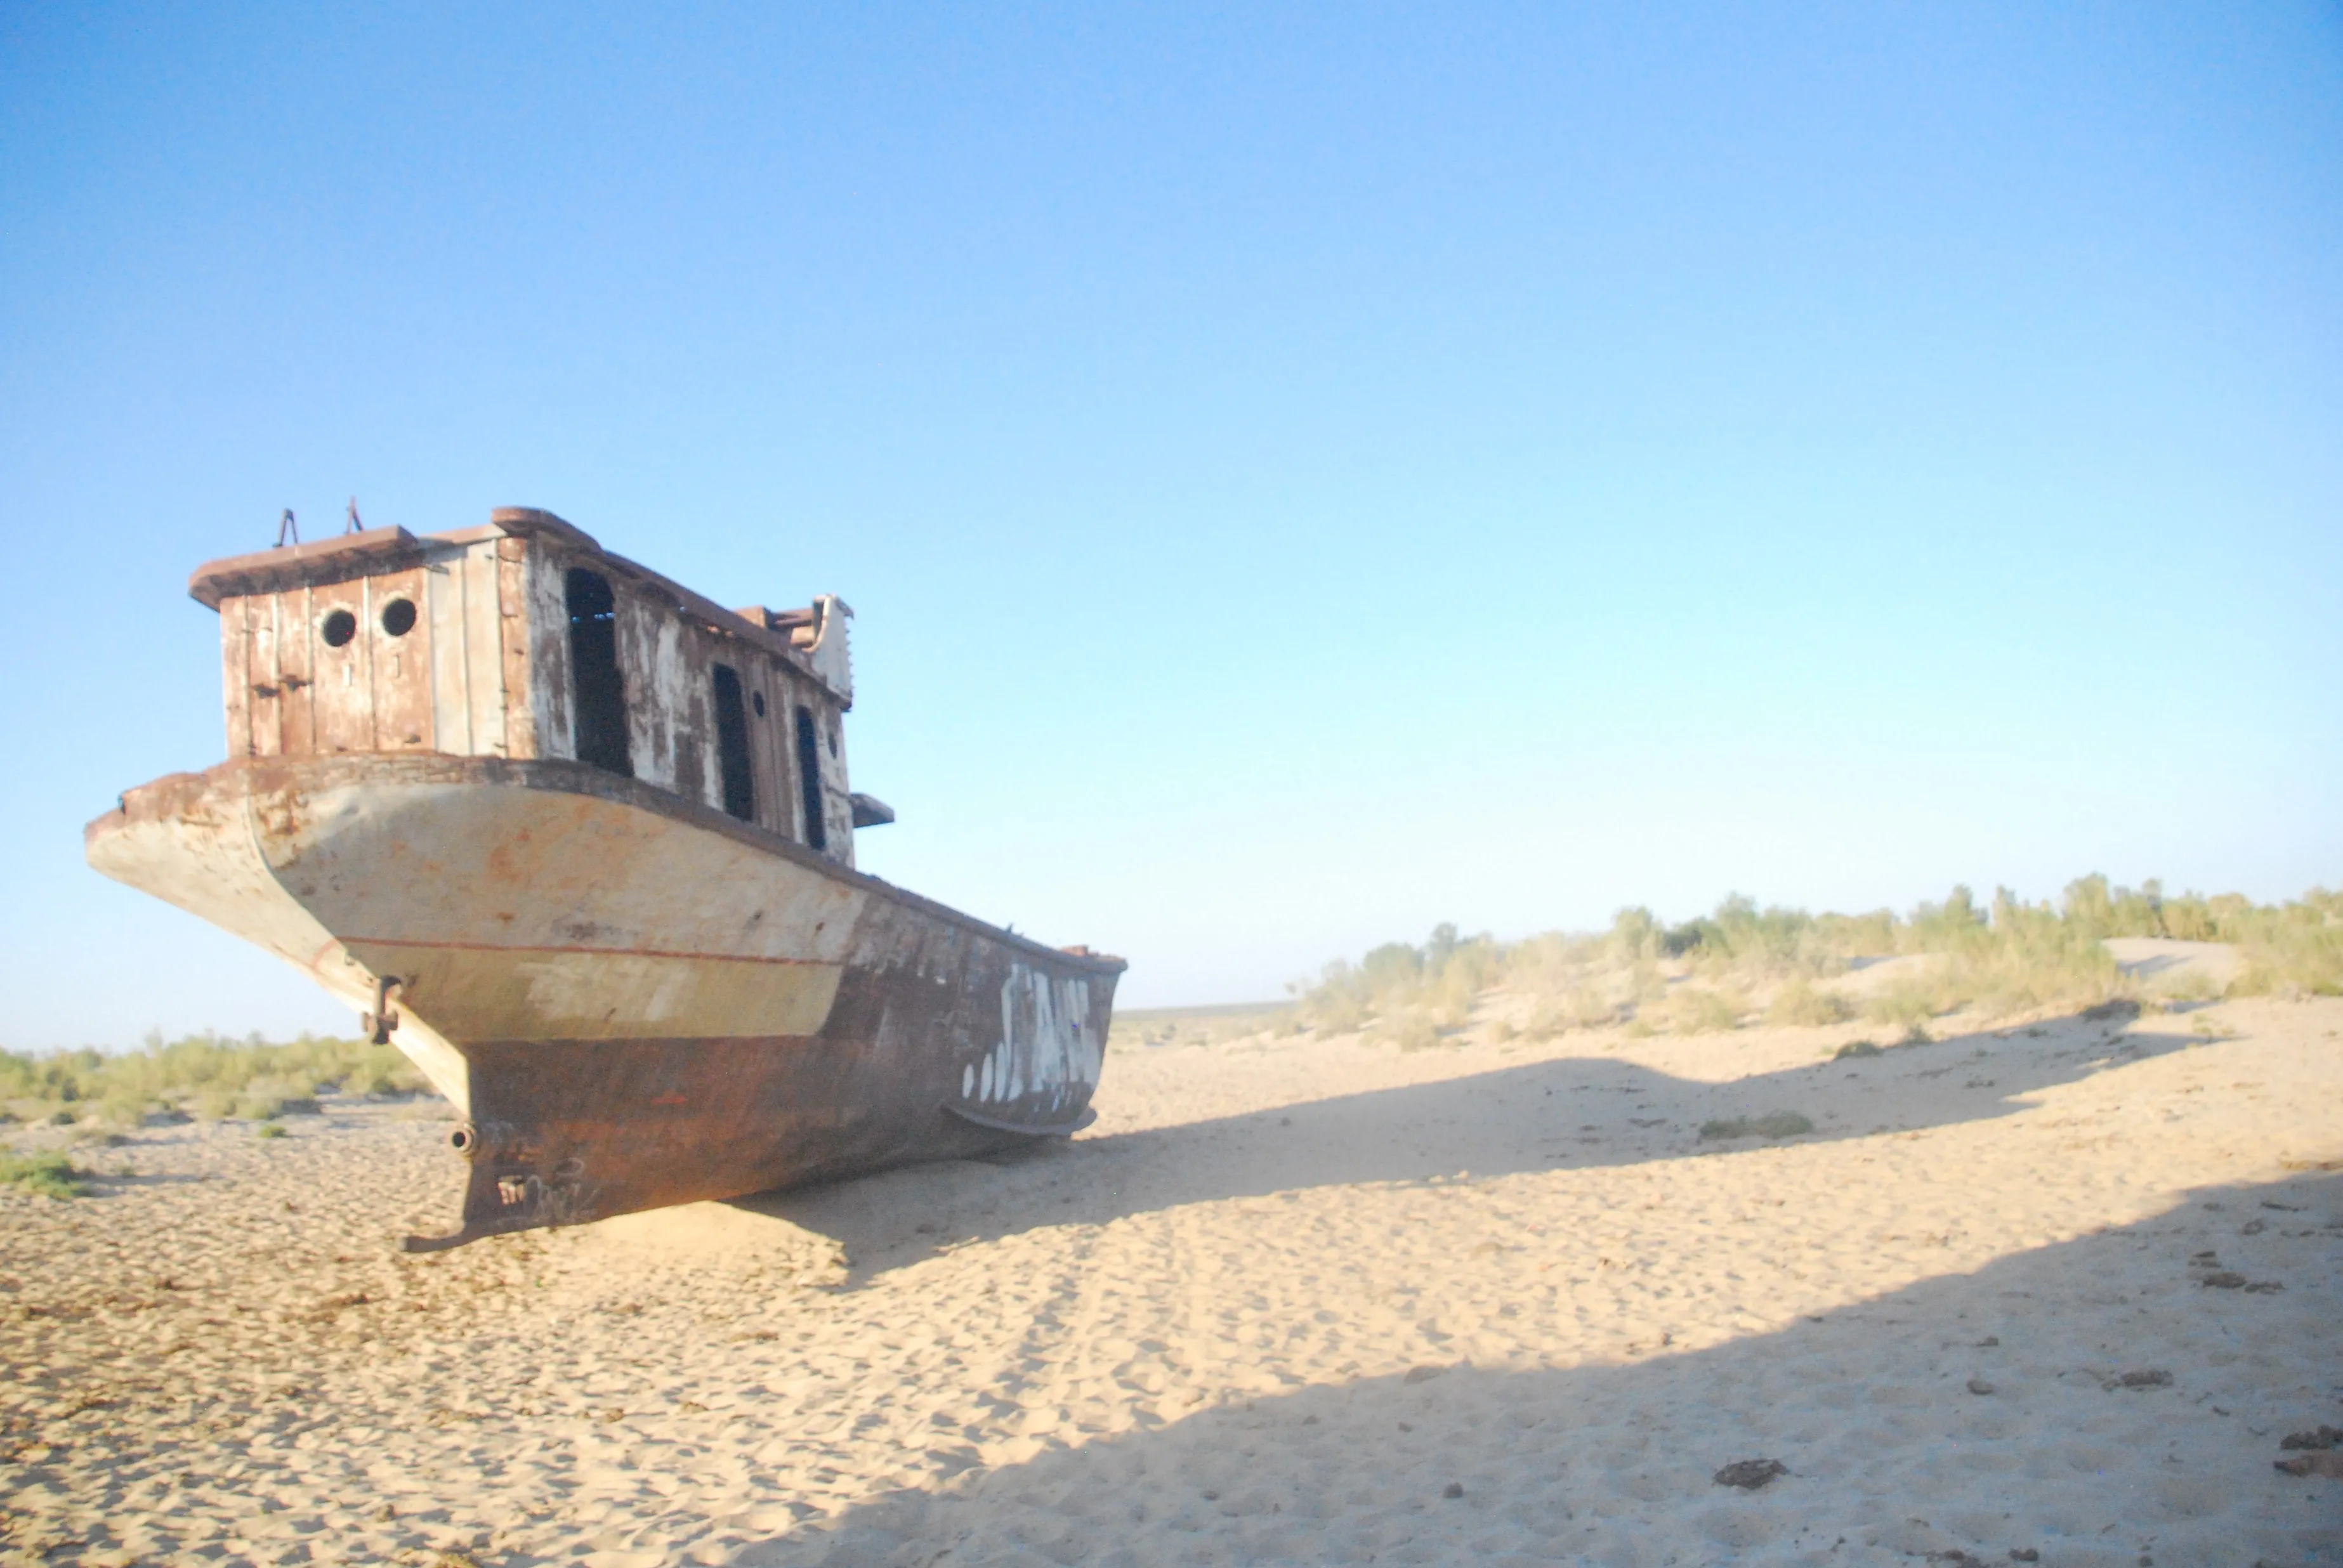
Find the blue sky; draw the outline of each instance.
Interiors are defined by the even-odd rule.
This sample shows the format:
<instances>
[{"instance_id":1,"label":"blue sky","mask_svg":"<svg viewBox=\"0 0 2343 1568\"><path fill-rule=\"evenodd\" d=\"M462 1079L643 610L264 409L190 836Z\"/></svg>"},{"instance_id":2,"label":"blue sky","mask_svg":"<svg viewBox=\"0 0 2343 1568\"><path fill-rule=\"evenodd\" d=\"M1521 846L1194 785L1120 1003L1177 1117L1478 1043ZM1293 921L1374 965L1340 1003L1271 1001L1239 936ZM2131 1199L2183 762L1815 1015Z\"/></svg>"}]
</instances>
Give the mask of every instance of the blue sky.
<instances>
[{"instance_id":1,"label":"blue sky","mask_svg":"<svg viewBox=\"0 0 2343 1568\"><path fill-rule=\"evenodd\" d=\"M442 530L537 504L725 602L789 603L836 590L859 610L855 779L902 814L859 841L868 869L1026 931L1129 954L1129 1004L1257 999L1340 953L1448 920L1503 934L1599 925L1629 901L1681 918L1734 890L1822 908L1906 907L1960 881L2046 896L2083 871L2283 898L2343 873L2343 22L2330 5L2227 6L83 7L0 12L0 518L14 569L0 701L19 759L0 779L6 1046L130 1042L146 1030L347 1028L292 971L84 868L78 829L125 786L220 759L216 618L183 596L197 561L268 544L281 507L329 529L352 493L370 523Z\"/></svg>"}]
</instances>

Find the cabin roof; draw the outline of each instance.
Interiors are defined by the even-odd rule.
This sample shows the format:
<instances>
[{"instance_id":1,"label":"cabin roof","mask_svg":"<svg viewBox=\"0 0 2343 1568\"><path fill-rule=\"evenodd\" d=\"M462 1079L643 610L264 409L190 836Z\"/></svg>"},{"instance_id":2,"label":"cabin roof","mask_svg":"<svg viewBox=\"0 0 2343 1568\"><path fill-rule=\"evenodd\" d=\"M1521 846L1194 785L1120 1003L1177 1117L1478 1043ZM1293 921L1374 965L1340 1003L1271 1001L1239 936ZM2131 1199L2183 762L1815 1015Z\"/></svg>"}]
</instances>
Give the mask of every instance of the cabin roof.
<instances>
[{"instance_id":1,"label":"cabin roof","mask_svg":"<svg viewBox=\"0 0 2343 1568\"><path fill-rule=\"evenodd\" d=\"M729 609L651 569L606 550L591 536L552 513L536 508L495 508L488 525L418 537L399 527L380 528L213 560L198 568L189 578L189 596L216 611L224 599L337 582L420 565L430 545L464 545L496 537L542 538L592 554L611 574L653 590L714 633L732 637L781 658L827 686L830 685L792 634L816 624L813 610ZM852 609L839 599L837 608L850 617ZM850 702L850 690L838 693Z\"/></svg>"},{"instance_id":2,"label":"cabin roof","mask_svg":"<svg viewBox=\"0 0 2343 1568\"><path fill-rule=\"evenodd\" d=\"M391 527L350 533L325 540L290 545L207 562L190 576L189 596L216 611L225 598L270 592L399 568L420 560L424 542L402 528Z\"/></svg>"}]
</instances>

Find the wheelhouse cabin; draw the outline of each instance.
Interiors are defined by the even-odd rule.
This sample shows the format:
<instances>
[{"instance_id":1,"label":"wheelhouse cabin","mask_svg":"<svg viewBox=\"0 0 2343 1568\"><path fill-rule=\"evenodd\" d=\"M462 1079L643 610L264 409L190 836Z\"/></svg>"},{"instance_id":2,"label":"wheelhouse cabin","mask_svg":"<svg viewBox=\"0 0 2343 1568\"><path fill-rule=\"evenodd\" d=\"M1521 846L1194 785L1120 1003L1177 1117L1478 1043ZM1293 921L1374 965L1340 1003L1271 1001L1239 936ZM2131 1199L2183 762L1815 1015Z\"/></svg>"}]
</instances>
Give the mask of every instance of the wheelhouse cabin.
<instances>
[{"instance_id":1,"label":"wheelhouse cabin","mask_svg":"<svg viewBox=\"0 0 2343 1568\"><path fill-rule=\"evenodd\" d=\"M884 805L850 791L842 718L853 702L847 605L830 595L799 610L726 609L661 576L602 549L591 537L551 514L530 508L498 508L486 527L419 537L391 527L212 562L193 574L190 595L221 614L228 756L233 759L327 754L435 752L462 756L570 759L641 780L853 865L853 829L893 820Z\"/></svg>"}]
</instances>

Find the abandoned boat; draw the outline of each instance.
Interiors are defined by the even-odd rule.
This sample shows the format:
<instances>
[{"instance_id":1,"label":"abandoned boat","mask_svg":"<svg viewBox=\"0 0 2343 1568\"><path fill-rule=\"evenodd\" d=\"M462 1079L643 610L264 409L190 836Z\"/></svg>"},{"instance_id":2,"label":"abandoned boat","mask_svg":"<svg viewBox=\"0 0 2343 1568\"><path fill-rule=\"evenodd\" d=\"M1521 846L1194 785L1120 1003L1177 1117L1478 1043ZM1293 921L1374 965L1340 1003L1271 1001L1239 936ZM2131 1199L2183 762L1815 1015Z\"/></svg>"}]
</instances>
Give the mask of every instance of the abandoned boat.
<instances>
[{"instance_id":1,"label":"abandoned boat","mask_svg":"<svg viewBox=\"0 0 2343 1568\"><path fill-rule=\"evenodd\" d=\"M485 527L421 537L390 527L216 561L193 574L190 595L221 614L228 761L132 789L85 831L91 865L266 948L359 1010L372 1038L397 1045L462 1114L452 1145L471 1164L460 1229L410 1250L930 1160L982 1154L1086 1125L1121 960L1078 948L1051 949L855 871L854 831L893 819L883 804L850 791L842 720L852 701L847 605L827 595L802 610L727 609L620 558L549 512L505 508Z\"/></svg>"}]
</instances>

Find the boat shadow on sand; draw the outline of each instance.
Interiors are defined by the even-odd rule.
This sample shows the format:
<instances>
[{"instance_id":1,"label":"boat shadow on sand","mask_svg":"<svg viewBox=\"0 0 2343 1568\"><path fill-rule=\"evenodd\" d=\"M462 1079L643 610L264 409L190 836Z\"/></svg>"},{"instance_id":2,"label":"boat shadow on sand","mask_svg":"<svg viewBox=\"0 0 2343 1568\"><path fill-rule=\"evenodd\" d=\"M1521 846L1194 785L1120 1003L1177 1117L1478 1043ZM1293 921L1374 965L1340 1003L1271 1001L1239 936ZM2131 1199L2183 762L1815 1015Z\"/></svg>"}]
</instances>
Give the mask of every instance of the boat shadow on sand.
<instances>
[{"instance_id":1,"label":"boat shadow on sand","mask_svg":"<svg viewBox=\"0 0 2343 1568\"><path fill-rule=\"evenodd\" d=\"M1476 1366L1453 1357L1399 1373L1264 1392L1226 1390L1175 1420L985 1461L970 1450L964 1472L879 1495L734 1557L740 1568L862 1568L906 1563L1117 1563L1536 1562L2055 1563L2065 1568L2130 1568L2135 1562L2343 1563L2335 1512L2343 1483L2280 1473L2284 1435L2332 1418L2327 1376L2338 1347L2330 1302L2343 1233L2343 1180L2308 1173L2278 1182L2203 1190L2167 1212L1855 1301L1820 1301L1783 1325L1682 1351L1640 1347L1566 1368ZM2204 1253L2216 1247L2237 1266L2280 1271L2285 1288L2267 1293L2203 1289ZM1745 1461L1769 1483L1740 1491L1722 1476Z\"/></svg>"},{"instance_id":2,"label":"boat shadow on sand","mask_svg":"<svg viewBox=\"0 0 2343 1568\"><path fill-rule=\"evenodd\" d=\"M734 1207L832 1238L851 1256L854 1282L954 1246L1064 1223L1093 1224L1191 1203L1338 1185L1423 1182L1704 1157L1761 1145L1765 1138L1703 1136L1711 1124L1790 1111L1809 1121L1813 1131L1781 1141L1815 1141L1920 1130L2014 1115L2036 1093L2112 1069L2207 1043L2201 1038L2079 1015L2019 1029L1971 1033L1720 1081L1680 1078L1607 1056L1562 1058L1172 1126L1096 1133L988 1161L942 1162L734 1201ZM1112 1060L1101 1093L1111 1116ZM1732 1036L1717 1036L1719 1056L1730 1058Z\"/></svg>"}]
</instances>

